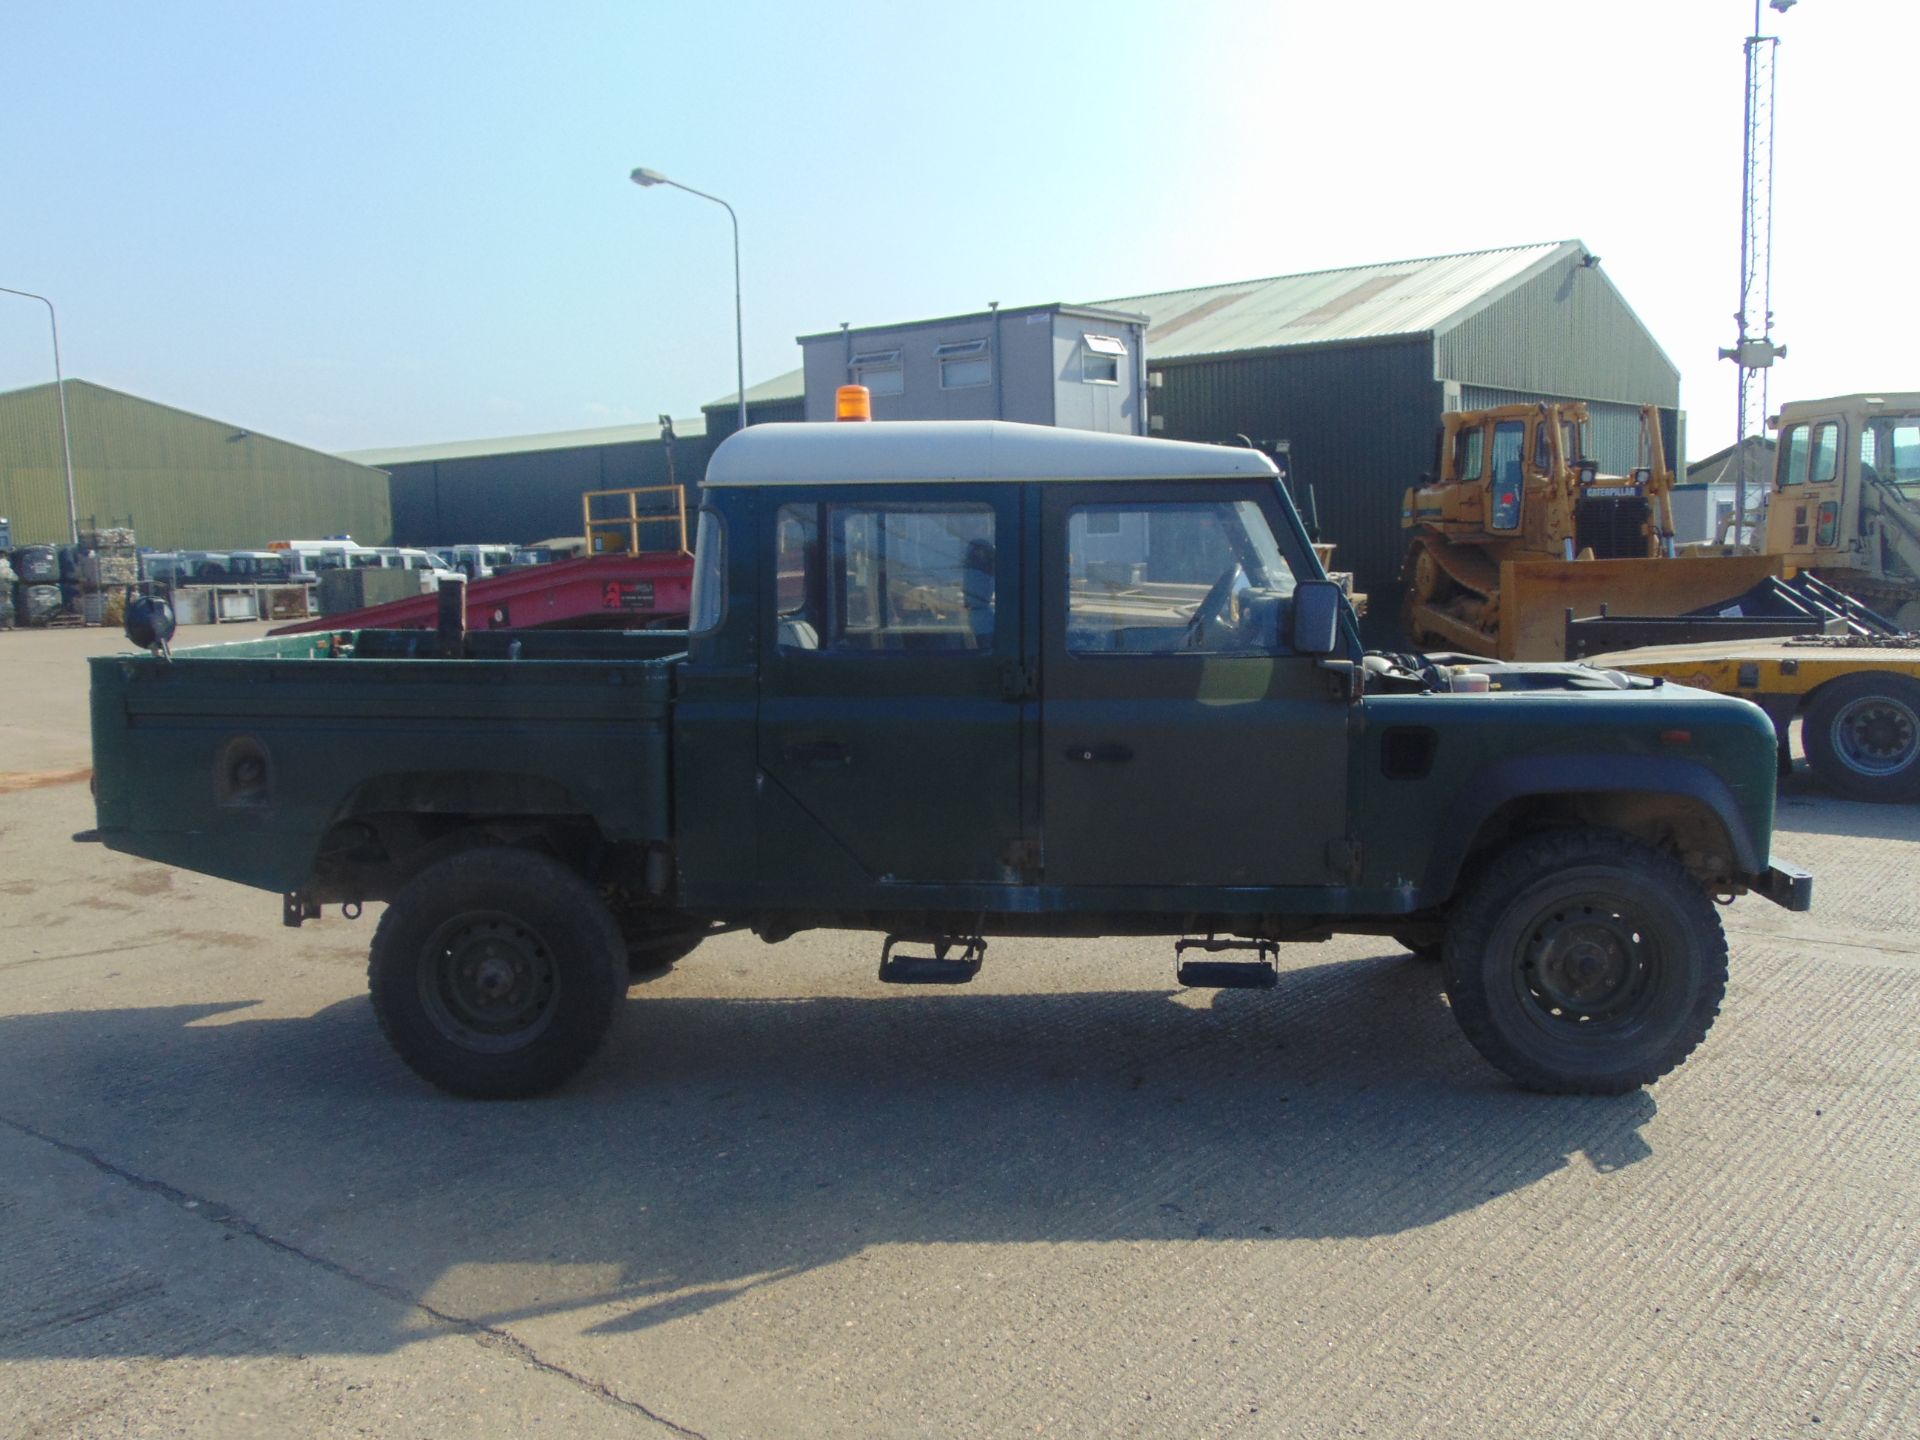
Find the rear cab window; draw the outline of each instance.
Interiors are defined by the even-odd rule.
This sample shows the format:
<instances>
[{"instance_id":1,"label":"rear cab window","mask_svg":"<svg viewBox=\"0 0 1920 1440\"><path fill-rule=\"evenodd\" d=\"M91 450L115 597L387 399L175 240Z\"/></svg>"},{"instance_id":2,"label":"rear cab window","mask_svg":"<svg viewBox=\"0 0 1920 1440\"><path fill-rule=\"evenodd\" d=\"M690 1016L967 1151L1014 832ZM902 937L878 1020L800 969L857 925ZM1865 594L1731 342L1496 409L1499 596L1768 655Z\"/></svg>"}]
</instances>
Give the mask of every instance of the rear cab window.
<instances>
[{"instance_id":1,"label":"rear cab window","mask_svg":"<svg viewBox=\"0 0 1920 1440\"><path fill-rule=\"evenodd\" d=\"M782 504L775 515L773 568L776 646L781 652L879 656L903 654L975 654L995 649L998 538L993 507L984 502L890 500Z\"/></svg>"}]
</instances>

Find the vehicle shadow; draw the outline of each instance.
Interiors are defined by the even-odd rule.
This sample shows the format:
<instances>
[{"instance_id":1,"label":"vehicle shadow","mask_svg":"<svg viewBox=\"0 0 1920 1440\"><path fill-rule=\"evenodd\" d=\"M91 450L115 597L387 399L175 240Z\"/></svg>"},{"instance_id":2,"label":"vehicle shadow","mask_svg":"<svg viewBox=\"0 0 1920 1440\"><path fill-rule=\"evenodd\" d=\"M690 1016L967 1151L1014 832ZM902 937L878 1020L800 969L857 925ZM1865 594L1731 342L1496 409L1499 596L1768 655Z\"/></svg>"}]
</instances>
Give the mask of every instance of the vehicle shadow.
<instances>
[{"instance_id":1,"label":"vehicle shadow","mask_svg":"<svg viewBox=\"0 0 1920 1440\"><path fill-rule=\"evenodd\" d=\"M1559 1171L1578 1156L1603 1173L1643 1160L1653 1098L1579 1099L1524 1095L1487 1067L1457 1034L1432 967L1398 956L1289 969L1272 992L894 993L799 999L738 999L696 994L687 976L637 992L605 1051L574 1085L542 1101L490 1104L457 1101L427 1089L389 1055L359 998L302 1018L249 1019L245 1002L0 1019L0 1114L196 1199L302 1253L430 1301L437 1311L492 1326L571 1311L586 1334L629 1333L707 1309L759 1287L887 1245L1252 1241L1393 1235L1461 1214ZM101 1353L99 1334L51 1332L27 1342L36 1354Z\"/></svg>"},{"instance_id":2,"label":"vehicle shadow","mask_svg":"<svg viewBox=\"0 0 1920 1440\"><path fill-rule=\"evenodd\" d=\"M1876 803L1839 798L1821 787L1801 762L1792 777L1783 777L1779 783L1776 827L1787 832L1807 832L1866 839L1920 840L1920 803Z\"/></svg>"}]
</instances>

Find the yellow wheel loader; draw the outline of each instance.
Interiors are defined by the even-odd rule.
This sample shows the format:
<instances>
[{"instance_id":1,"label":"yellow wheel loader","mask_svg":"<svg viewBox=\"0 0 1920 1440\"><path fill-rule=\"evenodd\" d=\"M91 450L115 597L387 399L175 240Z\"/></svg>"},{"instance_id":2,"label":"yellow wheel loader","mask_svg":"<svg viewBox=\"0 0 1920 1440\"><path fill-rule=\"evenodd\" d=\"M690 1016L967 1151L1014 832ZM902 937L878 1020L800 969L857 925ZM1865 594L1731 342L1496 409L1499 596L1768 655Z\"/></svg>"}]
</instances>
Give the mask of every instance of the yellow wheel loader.
<instances>
[{"instance_id":1,"label":"yellow wheel loader","mask_svg":"<svg viewBox=\"0 0 1920 1440\"><path fill-rule=\"evenodd\" d=\"M1674 476L1666 461L1658 410L1641 406L1640 463L1624 476L1602 476L1587 449L1589 410L1578 402L1536 402L1445 416L1437 472L1407 492L1402 512L1410 542L1403 567L1404 629L1416 648L1454 650L1512 661L1563 658L1566 614L1595 615L1605 605L1639 614L1680 614L1744 591L1785 567L1777 556L1677 554L1670 499Z\"/></svg>"}]
</instances>

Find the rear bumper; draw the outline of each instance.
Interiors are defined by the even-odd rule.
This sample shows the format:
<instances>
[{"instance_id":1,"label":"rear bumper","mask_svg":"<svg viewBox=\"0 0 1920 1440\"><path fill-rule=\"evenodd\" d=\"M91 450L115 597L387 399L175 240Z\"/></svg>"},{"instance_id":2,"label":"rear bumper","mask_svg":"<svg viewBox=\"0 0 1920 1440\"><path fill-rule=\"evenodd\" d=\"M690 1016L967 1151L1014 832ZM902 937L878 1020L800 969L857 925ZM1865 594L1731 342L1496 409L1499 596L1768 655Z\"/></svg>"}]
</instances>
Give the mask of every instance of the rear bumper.
<instances>
[{"instance_id":1,"label":"rear bumper","mask_svg":"<svg viewBox=\"0 0 1920 1440\"><path fill-rule=\"evenodd\" d=\"M1812 904L1813 878L1809 872L1785 861L1775 861L1766 872L1755 880L1751 888L1754 892L1791 911L1809 911Z\"/></svg>"}]
</instances>

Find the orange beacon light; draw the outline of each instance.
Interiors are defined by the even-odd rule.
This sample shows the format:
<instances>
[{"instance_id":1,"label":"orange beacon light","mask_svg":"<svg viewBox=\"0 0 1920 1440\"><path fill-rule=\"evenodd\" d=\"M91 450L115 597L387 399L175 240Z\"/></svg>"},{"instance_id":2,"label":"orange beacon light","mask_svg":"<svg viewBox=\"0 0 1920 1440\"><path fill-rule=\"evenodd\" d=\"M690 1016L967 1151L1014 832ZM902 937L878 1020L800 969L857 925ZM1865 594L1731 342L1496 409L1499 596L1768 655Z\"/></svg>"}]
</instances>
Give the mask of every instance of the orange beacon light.
<instances>
[{"instance_id":1,"label":"orange beacon light","mask_svg":"<svg viewBox=\"0 0 1920 1440\"><path fill-rule=\"evenodd\" d=\"M836 392L836 421L872 421L871 393L865 385L851 384L839 387Z\"/></svg>"}]
</instances>

